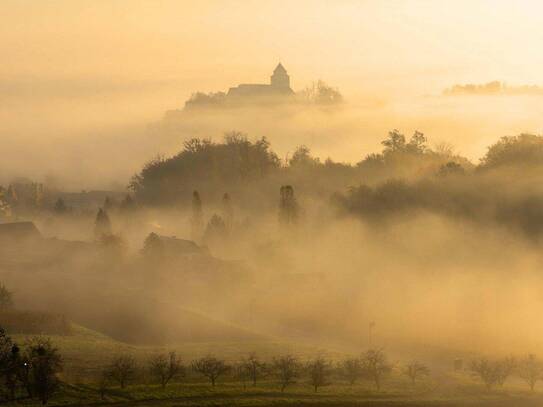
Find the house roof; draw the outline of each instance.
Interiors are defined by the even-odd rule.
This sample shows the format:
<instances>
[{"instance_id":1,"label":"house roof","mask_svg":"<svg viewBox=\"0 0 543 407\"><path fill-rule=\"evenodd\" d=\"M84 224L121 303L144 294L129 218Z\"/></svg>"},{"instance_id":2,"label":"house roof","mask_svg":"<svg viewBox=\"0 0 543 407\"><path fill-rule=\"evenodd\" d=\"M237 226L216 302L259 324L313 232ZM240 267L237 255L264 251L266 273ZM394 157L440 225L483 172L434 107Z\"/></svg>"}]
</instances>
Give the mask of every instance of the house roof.
<instances>
[{"instance_id":1,"label":"house roof","mask_svg":"<svg viewBox=\"0 0 543 407\"><path fill-rule=\"evenodd\" d=\"M197 244L189 240L181 239L174 237L164 236L158 235L159 239L164 245L167 250L170 250L179 254L192 254L201 253L204 251Z\"/></svg>"},{"instance_id":2,"label":"house roof","mask_svg":"<svg viewBox=\"0 0 543 407\"><path fill-rule=\"evenodd\" d=\"M33 222L11 222L9 223L0 223L0 239L20 240L25 239L41 239L42 235L36 227Z\"/></svg>"}]
</instances>

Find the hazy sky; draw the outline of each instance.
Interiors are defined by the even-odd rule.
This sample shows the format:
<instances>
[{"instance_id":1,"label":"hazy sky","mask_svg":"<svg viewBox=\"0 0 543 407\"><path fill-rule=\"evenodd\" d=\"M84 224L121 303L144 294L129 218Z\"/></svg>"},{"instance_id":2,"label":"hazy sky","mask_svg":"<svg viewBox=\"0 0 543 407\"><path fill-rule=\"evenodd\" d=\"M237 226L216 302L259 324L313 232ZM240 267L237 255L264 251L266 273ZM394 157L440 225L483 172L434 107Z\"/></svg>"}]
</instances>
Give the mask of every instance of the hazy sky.
<instances>
[{"instance_id":1,"label":"hazy sky","mask_svg":"<svg viewBox=\"0 0 543 407\"><path fill-rule=\"evenodd\" d=\"M343 88L352 85L359 91L379 85L418 86L421 92L434 92L451 82L499 79L517 83L543 83L543 54L540 48L543 38L543 6L537 1L461 0L397 0L336 0L332 1L314 0L195 0L1 0L0 48L4 54L0 74L6 77L35 76L47 78L69 77L104 78L147 81L176 80L183 91L193 81L207 89L224 88L241 81L259 81L267 79L273 64L280 59L294 75L294 87L301 87L312 78L323 77Z\"/></svg>"}]
</instances>

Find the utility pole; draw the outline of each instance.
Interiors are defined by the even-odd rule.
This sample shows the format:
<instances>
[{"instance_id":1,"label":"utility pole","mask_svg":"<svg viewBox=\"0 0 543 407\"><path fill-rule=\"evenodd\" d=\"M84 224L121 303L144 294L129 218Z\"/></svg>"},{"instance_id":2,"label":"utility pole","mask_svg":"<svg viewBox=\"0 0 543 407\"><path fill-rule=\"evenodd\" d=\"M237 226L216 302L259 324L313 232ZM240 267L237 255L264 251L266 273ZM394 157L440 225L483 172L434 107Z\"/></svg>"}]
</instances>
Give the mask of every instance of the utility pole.
<instances>
[{"instance_id":1,"label":"utility pole","mask_svg":"<svg viewBox=\"0 0 543 407\"><path fill-rule=\"evenodd\" d=\"M373 321L372 320L369 324L369 345L370 349L372 346L372 333L373 329L375 326L375 322Z\"/></svg>"}]
</instances>

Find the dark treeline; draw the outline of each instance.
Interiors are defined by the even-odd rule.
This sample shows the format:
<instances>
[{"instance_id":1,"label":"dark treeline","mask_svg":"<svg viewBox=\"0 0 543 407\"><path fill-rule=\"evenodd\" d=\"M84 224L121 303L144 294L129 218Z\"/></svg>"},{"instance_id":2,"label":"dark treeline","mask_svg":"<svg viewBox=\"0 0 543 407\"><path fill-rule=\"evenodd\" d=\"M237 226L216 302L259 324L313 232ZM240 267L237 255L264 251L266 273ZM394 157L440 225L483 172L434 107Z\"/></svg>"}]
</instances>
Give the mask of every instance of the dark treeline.
<instances>
[{"instance_id":1,"label":"dark treeline","mask_svg":"<svg viewBox=\"0 0 543 407\"><path fill-rule=\"evenodd\" d=\"M159 158L148 163L130 183L138 202L151 205L173 205L187 207L193 190L197 190L209 200L218 201L223 191L228 190L235 196L240 207L248 211L272 209L276 204L276 192L280 185L293 185L300 195L308 199L330 197L341 212L358 215L368 219L426 211L483 222L498 222L537 237L543 228L543 192L533 188L533 178L538 177L543 167L543 137L529 134L502 138L488 149L477 165L454 153L451 147L443 145L431 149L424 134L417 131L409 139L394 129L382 143L383 149L380 153L368 155L355 165L335 162L330 159L323 161L311 155L310 148L299 146L292 155L282 160L274 153L266 139L251 141L244 134L236 132L228 133L223 142L216 143L206 139L193 139L186 142L183 151L170 159Z\"/></svg>"},{"instance_id":2,"label":"dark treeline","mask_svg":"<svg viewBox=\"0 0 543 407\"><path fill-rule=\"evenodd\" d=\"M319 159L312 156L308 146L300 146L282 161L271 148L265 137L251 142L244 133L232 132L226 134L223 142L217 144L209 139L192 139L184 143L184 150L170 159L158 158L146 164L141 172L134 176L130 184L139 202L153 204L177 204L181 202L187 204L193 190L198 190L208 196L216 190L240 191L251 187L253 201L269 194L276 196L277 185L290 184L298 186L302 191L322 197L322 192L333 192L365 180L372 182L395 176L410 178L420 173L423 168L428 172L436 171L443 165L451 161L465 168L473 167L466 158L454 155L450 149L444 148L433 150L428 147L425 136L417 131L408 142L400 132L394 129L383 142L384 150L379 154L371 154L355 165L346 164L327 159L323 162Z\"/></svg>"}]
</instances>

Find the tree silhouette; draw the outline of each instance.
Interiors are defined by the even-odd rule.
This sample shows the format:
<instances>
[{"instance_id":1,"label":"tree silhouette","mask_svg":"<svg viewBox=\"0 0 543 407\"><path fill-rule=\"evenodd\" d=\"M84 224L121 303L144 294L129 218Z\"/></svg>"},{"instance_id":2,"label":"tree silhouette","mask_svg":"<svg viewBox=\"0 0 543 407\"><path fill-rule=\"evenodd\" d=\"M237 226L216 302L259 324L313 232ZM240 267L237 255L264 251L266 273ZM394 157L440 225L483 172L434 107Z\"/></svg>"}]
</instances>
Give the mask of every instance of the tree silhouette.
<instances>
[{"instance_id":1,"label":"tree silhouette","mask_svg":"<svg viewBox=\"0 0 543 407\"><path fill-rule=\"evenodd\" d=\"M203 221L203 211L201 198L197 190L193 191L192 202L191 225L191 237L193 241L198 242L202 239L204 219Z\"/></svg>"},{"instance_id":2,"label":"tree silhouette","mask_svg":"<svg viewBox=\"0 0 543 407\"><path fill-rule=\"evenodd\" d=\"M299 208L296 199L294 195L294 190L292 186L288 185L285 185L280 188L279 219L279 220L282 225L287 226L294 224L297 222L299 214Z\"/></svg>"},{"instance_id":3,"label":"tree silhouette","mask_svg":"<svg viewBox=\"0 0 543 407\"><path fill-rule=\"evenodd\" d=\"M383 377L391 372L392 366L388 362L386 356L382 350L369 350L362 356L362 364L364 372L370 379L374 381L377 390L380 390L382 383Z\"/></svg>"},{"instance_id":4,"label":"tree silhouette","mask_svg":"<svg viewBox=\"0 0 543 407\"><path fill-rule=\"evenodd\" d=\"M287 386L294 383L296 378L298 377L300 368L298 360L294 356L290 355L286 355L278 358L274 358L272 368L281 385L281 391L283 392Z\"/></svg>"},{"instance_id":5,"label":"tree silhouette","mask_svg":"<svg viewBox=\"0 0 543 407\"><path fill-rule=\"evenodd\" d=\"M314 360L309 362L307 366L307 369L309 373L311 383L314 387L314 391L317 392L319 387L327 385L331 370L330 362L329 362L322 357L319 357Z\"/></svg>"},{"instance_id":6,"label":"tree silhouette","mask_svg":"<svg viewBox=\"0 0 543 407\"><path fill-rule=\"evenodd\" d=\"M177 356L175 352L170 352L168 355L160 354L151 359L150 364L150 371L152 375L158 379L163 389L172 379L173 379L184 374L185 369L180 360Z\"/></svg>"},{"instance_id":7,"label":"tree silhouette","mask_svg":"<svg viewBox=\"0 0 543 407\"><path fill-rule=\"evenodd\" d=\"M98 239L105 235L112 235L112 230L111 223L109 217L107 213L104 209L100 208L97 213L95 222L94 235Z\"/></svg>"},{"instance_id":8,"label":"tree silhouette","mask_svg":"<svg viewBox=\"0 0 543 407\"><path fill-rule=\"evenodd\" d=\"M230 368L224 361L216 358L212 356L207 356L194 361L193 360L192 366L193 370L205 376L210 380L213 387L214 387L218 378L222 375L228 372Z\"/></svg>"}]
</instances>

